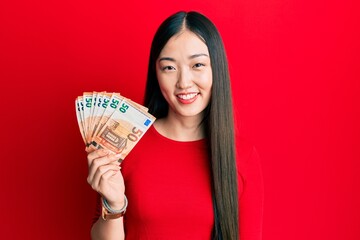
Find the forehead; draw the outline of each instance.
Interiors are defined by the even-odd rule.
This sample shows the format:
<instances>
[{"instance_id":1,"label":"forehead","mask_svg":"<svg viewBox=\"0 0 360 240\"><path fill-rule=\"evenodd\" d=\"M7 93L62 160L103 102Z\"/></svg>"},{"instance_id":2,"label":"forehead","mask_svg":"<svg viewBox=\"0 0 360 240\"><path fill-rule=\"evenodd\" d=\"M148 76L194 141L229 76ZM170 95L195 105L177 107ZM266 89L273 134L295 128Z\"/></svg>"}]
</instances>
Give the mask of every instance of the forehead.
<instances>
[{"instance_id":1,"label":"forehead","mask_svg":"<svg viewBox=\"0 0 360 240\"><path fill-rule=\"evenodd\" d=\"M184 30L170 38L160 53L159 57L179 55L179 54L184 55L189 55L200 54L200 53L209 55L208 49L207 46L203 40L194 33L188 30Z\"/></svg>"}]
</instances>

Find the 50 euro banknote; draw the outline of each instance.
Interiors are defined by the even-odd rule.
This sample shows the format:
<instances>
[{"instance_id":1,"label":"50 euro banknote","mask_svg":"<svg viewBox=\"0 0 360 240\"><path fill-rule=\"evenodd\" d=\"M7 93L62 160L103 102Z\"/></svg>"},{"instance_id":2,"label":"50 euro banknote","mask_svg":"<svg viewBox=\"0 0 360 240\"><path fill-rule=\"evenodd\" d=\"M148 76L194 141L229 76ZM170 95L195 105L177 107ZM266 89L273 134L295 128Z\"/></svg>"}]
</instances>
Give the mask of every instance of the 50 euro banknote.
<instances>
[{"instance_id":1,"label":"50 euro banknote","mask_svg":"<svg viewBox=\"0 0 360 240\"><path fill-rule=\"evenodd\" d=\"M118 93L96 92L86 92L81 96L77 97L75 101L76 113L79 129L86 146L86 151L89 152L99 148L104 148L108 149L114 153L120 153L121 157L120 162L124 159L134 147L146 132L155 120L155 117L148 113L147 108L132 101L122 96Z\"/></svg>"}]
</instances>

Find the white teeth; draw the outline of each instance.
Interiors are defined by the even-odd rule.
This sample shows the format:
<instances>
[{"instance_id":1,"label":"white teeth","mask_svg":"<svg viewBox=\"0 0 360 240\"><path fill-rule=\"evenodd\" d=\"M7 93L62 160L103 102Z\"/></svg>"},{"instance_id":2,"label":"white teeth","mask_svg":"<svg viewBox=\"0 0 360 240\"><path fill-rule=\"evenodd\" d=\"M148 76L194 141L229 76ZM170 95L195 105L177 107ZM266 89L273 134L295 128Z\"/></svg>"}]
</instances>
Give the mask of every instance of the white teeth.
<instances>
[{"instance_id":1,"label":"white teeth","mask_svg":"<svg viewBox=\"0 0 360 240\"><path fill-rule=\"evenodd\" d=\"M179 95L177 96L182 99L187 100L194 98L197 94L198 93L191 93L193 94Z\"/></svg>"}]
</instances>

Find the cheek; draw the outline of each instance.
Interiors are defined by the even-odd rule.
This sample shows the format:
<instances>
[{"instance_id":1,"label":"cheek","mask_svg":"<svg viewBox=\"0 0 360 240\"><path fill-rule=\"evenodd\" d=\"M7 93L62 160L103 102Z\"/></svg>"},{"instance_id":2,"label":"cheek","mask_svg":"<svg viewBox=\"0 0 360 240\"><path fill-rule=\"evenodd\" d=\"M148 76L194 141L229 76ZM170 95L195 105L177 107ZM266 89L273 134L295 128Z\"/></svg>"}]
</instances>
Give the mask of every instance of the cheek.
<instances>
[{"instance_id":1,"label":"cheek","mask_svg":"<svg viewBox=\"0 0 360 240\"><path fill-rule=\"evenodd\" d=\"M172 90L168 83L165 83L167 82L163 80L165 79L158 78L158 82L159 84L160 90L164 98L169 102L169 98L172 93Z\"/></svg>"},{"instance_id":2,"label":"cheek","mask_svg":"<svg viewBox=\"0 0 360 240\"><path fill-rule=\"evenodd\" d=\"M211 90L213 81L211 72L204 74L201 78L201 83L200 81L201 87L201 88L205 90L209 90L209 91Z\"/></svg>"},{"instance_id":3,"label":"cheek","mask_svg":"<svg viewBox=\"0 0 360 240\"><path fill-rule=\"evenodd\" d=\"M157 73L157 77L160 88L164 94L164 92L173 92L176 86L177 79L177 75L175 73L169 74L165 74Z\"/></svg>"},{"instance_id":4,"label":"cheek","mask_svg":"<svg viewBox=\"0 0 360 240\"><path fill-rule=\"evenodd\" d=\"M158 80L159 86L162 92L167 91L169 88L168 84L165 83L167 82L163 80L165 79L158 78Z\"/></svg>"},{"instance_id":5,"label":"cheek","mask_svg":"<svg viewBox=\"0 0 360 240\"><path fill-rule=\"evenodd\" d=\"M165 83L164 85L165 81L161 74L157 71L156 74L158 83L161 90L162 92L164 88Z\"/></svg>"}]
</instances>

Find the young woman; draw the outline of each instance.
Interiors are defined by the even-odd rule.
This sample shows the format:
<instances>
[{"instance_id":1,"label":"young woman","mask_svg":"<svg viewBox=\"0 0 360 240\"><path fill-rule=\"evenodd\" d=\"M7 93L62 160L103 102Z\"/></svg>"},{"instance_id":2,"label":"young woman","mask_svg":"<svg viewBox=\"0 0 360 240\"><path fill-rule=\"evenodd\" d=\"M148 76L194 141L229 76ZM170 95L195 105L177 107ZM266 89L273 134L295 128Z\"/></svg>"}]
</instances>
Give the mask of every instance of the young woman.
<instances>
[{"instance_id":1,"label":"young woman","mask_svg":"<svg viewBox=\"0 0 360 240\"><path fill-rule=\"evenodd\" d=\"M226 56L221 38L214 24L202 14L195 12L178 12L165 20L156 32L151 48L145 99L145 105L157 120L120 166L117 161L119 157L103 149L94 151L88 155L89 171L88 182L102 197L91 233L93 239L228 239L257 240L261 238L263 191L261 171L256 153L253 147L240 139L235 140L230 83Z\"/></svg>"}]
</instances>

